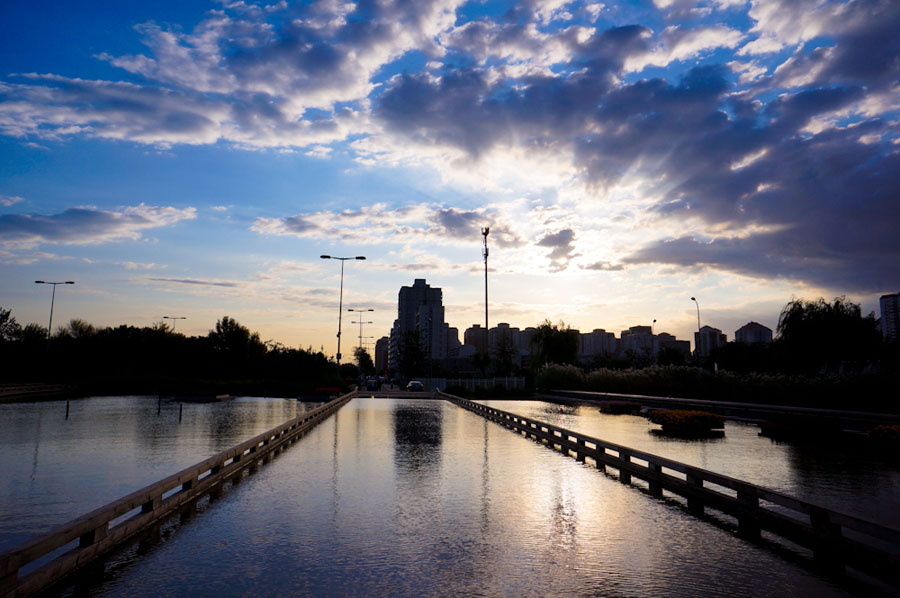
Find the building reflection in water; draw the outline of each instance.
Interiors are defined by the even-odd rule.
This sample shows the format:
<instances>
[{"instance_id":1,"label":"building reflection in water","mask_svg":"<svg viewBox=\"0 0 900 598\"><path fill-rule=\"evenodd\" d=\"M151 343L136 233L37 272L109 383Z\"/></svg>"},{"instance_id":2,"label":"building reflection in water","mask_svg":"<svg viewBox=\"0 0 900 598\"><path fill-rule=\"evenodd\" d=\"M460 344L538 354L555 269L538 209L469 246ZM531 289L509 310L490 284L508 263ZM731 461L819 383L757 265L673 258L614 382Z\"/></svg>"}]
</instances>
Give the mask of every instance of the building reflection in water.
<instances>
[{"instance_id":1,"label":"building reflection in water","mask_svg":"<svg viewBox=\"0 0 900 598\"><path fill-rule=\"evenodd\" d=\"M440 467L443 420L440 402L406 406L401 403L392 412L394 439L394 461L397 471L402 474L432 475Z\"/></svg>"}]
</instances>

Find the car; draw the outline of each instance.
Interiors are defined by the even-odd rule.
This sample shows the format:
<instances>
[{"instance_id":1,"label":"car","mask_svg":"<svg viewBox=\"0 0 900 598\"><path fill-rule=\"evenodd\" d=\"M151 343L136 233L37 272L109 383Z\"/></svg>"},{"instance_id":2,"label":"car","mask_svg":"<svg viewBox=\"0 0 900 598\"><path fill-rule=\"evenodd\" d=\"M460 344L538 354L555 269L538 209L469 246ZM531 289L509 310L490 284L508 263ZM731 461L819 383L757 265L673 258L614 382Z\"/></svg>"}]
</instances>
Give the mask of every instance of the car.
<instances>
[{"instance_id":1,"label":"car","mask_svg":"<svg viewBox=\"0 0 900 598\"><path fill-rule=\"evenodd\" d=\"M413 380L409 382L406 387L406 390L412 392L420 392L424 391L424 386L422 382Z\"/></svg>"}]
</instances>

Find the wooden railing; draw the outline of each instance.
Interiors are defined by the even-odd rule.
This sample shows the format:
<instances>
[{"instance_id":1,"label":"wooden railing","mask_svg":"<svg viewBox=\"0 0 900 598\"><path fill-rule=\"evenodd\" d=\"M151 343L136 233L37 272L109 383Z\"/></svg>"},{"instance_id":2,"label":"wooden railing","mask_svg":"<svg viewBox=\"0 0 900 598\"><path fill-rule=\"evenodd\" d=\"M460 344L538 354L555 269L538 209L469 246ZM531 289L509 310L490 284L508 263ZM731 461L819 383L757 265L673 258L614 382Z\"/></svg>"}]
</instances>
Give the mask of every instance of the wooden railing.
<instances>
[{"instance_id":1,"label":"wooden railing","mask_svg":"<svg viewBox=\"0 0 900 598\"><path fill-rule=\"evenodd\" d=\"M356 393L349 393L225 451L112 502L0 554L0 595L4 598L18 598L31 595L114 548L189 502L200 497L252 464L285 448L353 398ZM70 544L74 544L58 556L20 576L19 570Z\"/></svg>"},{"instance_id":2,"label":"wooden railing","mask_svg":"<svg viewBox=\"0 0 900 598\"><path fill-rule=\"evenodd\" d=\"M630 483L633 477L646 481L652 495L661 496L665 490L686 498L689 511L700 514L707 506L738 519L739 532L750 537L758 537L763 530L812 550L817 560L839 568L845 564L893 584L900 583L900 530L803 500L750 483L662 457L605 441L440 392L439 396L475 413L582 461L590 458L600 470L609 467L617 469L620 481Z\"/></svg>"}]
</instances>

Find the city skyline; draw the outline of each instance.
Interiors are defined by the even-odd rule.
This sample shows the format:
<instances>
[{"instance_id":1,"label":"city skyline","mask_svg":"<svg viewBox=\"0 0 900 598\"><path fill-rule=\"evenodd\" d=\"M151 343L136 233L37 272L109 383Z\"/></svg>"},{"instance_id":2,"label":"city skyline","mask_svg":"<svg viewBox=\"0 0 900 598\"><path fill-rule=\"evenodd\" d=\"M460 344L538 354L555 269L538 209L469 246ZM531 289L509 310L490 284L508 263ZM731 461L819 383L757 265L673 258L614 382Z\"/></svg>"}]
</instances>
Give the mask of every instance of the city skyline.
<instances>
[{"instance_id":1,"label":"city skyline","mask_svg":"<svg viewBox=\"0 0 900 598\"><path fill-rule=\"evenodd\" d=\"M794 296L811 299L844 295L879 315L879 297L900 289L900 134L899 6L887 0L851 3L762 0L591 2L442 2L354 5L230 2L162 2L138 7L85 2L36 10L32 3L11 0L0 11L0 302L22 323L46 324L51 291L33 280L75 280L55 298L54 324L80 317L96 325L149 325L176 314L180 333L202 336L225 314L285 345L335 351L340 267L318 255L366 255L367 261L347 262L343 306L374 308L366 331L378 338L387 335L396 316L396 290L421 277L444 290L445 322L461 331L483 320L482 227L490 227L490 321L526 329L548 319L585 331L647 325L689 340L697 329L696 296L703 322L729 334L753 320L775 330L779 311ZM349 329L343 330L348 348L356 345Z\"/></svg>"}]
</instances>

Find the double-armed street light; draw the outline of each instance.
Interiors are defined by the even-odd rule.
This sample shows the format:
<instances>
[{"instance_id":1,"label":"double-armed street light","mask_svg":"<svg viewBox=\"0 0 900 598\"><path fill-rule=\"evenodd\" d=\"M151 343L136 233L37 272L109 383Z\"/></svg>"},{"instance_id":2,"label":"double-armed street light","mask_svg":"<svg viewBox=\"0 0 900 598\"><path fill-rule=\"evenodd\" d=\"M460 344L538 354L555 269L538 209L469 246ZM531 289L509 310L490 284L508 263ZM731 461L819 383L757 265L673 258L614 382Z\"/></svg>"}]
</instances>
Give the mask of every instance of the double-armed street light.
<instances>
[{"instance_id":1,"label":"double-armed street light","mask_svg":"<svg viewBox=\"0 0 900 598\"><path fill-rule=\"evenodd\" d=\"M343 279L344 267L344 262L348 260L365 260L366 256L359 256L341 257L326 255L321 255L320 259L333 259L341 261L341 274L340 283L339 306L339 319L337 337L337 341L336 364L339 370L341 357L340 348L341 334L342 312L343 311L342 304Z\"/></svg>"},{"instance_id":2,"label":"double-armed street light","mask_svg":"<svg viewBox=\"0 0 900 598\"><path fill-rule=\"evenodd\" d=\"M176 320L183 320L187 317L167 316L165 315L161 317L164 319L168 319L173 320L172 327L172 331L174 334L175 328Z\"/></svg>"},{"instance_id":3,"label":"double-armed street light","mask_svg":"<svg viewBox=\"0 0 900 598\"><path fill-rule=\"evenodd\" d=\"M356 309L351 308L346 311L350 312L354 312L358 314L359 318L358 322L359 326L359 347L362 348L363 328L363 324L373 324L373 321L363 321L363 314L366 312L374 312L375 310L370 308Z\"/></svg>"},{"instance_id":4,"label":"double-armed street light","mask_svg":"<svg viewBox=\"0 0 900 598\"><path fill-rule=\"evenodd\" d=\"M46 351L49 352L49 345L52 332L52 322L55 299L55 295L56 285L63 284L75 284L75 281L50 281L36 280L35 284L48 284L53 286L51 301L51 307L48 328Z\"/></svg>"}]
</instances>

